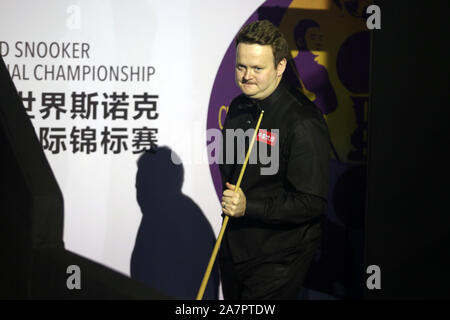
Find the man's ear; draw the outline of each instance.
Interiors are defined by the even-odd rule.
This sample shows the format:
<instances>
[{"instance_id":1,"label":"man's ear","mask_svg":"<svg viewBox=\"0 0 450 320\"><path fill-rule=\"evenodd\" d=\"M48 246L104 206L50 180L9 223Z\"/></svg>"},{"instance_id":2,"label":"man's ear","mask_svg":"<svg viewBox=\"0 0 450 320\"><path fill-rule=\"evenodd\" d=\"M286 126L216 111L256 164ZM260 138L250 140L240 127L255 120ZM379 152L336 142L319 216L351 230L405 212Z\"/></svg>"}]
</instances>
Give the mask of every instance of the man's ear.
<instances>
[{"instance_id":1,"label":"man's ear","mask_svg":"<svg viewBox=\"0 0 450 320\"><path fill-rule=\"evenodd\" d=\"M277 68L277 76L281 77L284 71L285 71L287 62L286 58L284 58L278 63Z\"/></svg>"}]
</instances>

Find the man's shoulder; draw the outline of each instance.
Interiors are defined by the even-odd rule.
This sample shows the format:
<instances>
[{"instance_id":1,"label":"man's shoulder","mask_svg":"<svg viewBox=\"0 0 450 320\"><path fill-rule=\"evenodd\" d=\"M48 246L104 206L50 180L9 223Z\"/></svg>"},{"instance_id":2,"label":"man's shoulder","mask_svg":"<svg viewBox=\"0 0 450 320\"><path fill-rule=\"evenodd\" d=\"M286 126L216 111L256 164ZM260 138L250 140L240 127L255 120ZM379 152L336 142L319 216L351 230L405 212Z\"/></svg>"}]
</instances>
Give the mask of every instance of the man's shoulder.
<instances>
[{"instance_id":1,"label":"man's shoulder","mask_svg":"<svg viewBox=\"0 0 450 320\"><path fill-rule=\"evenodd\" d=\"M287 114L291 120L291 121L296 123L303 122L309 120L316 120L318 119L323 120L323 114L319 108L301 92L299 88L294 87L290 86L291 87L287 87L286 94L286 98L288 103L286 104L287 108Z\"/></svg>"},{"instance_id":2,"label":"man's shoulder","mask_svg":"<svg viewBox=\"0 0 450 320\"><path fill-rule=\"evenodd\" d=\"M328 145L329 135L328 126L321 110L311 101L297 88L292 87L286 92L287 98L287 126L288 130L286 135L294 139L299 139L299 137L305 137L308 140L318 145ZM300 140L305 140L304 138Z\"/></svg>"}]
</instances>

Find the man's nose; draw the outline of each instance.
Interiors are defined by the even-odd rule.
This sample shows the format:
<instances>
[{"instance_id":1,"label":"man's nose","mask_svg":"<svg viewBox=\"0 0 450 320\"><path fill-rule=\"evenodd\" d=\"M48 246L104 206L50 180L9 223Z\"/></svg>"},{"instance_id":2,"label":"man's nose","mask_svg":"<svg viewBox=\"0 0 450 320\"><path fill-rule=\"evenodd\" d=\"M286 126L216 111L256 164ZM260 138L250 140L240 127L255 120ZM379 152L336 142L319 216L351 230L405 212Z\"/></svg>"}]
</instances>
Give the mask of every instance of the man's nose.
<instances>
[{"instance_id":1,"label":"man's nose","mask_svg":"<svg viewBox=\"0 0 450 320\"><path fill-rule=\"evenodd\" d=\"M246 71L244 73L244 79L247 80L251 79L252 75L251 73L251 69L246 69Z\"/></svg>"}]
</instances>

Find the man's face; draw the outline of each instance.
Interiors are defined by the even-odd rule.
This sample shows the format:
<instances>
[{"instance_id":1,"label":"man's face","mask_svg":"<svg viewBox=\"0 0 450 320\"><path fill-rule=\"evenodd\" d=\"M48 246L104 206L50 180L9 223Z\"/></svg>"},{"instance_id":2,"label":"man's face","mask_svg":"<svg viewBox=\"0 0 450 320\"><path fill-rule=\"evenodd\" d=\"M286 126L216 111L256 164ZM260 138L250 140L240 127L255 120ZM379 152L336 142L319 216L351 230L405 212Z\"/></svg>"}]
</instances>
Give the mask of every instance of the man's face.
<instances>
[{"instance_id":1,"label":"man's face","mask_svg":"<svg viewBox=\"0 0 450 320\"><path fill-rule=\"evenodd\" d=\"M313 27L308 29L305 35L305 39L307 44L307 47L309 51L319 51L323 50L323 35L317 27Z\"/></svg>"},{"instance_id":2,"label":"man's face","mask_svg":"<svg viewBox=\"0 0 450 320\"><path fill-rule=\"evenodd\" d=\"M237 84L245 95L252 98L261 100L269 96L277 87L286 66L286 61L284 58L278 65L276 69L274 65L274 58L271 46L269 45L264 45L243 43L239 43L237 47L236 56L235 78Z\"/></svg>"}]
</instances>

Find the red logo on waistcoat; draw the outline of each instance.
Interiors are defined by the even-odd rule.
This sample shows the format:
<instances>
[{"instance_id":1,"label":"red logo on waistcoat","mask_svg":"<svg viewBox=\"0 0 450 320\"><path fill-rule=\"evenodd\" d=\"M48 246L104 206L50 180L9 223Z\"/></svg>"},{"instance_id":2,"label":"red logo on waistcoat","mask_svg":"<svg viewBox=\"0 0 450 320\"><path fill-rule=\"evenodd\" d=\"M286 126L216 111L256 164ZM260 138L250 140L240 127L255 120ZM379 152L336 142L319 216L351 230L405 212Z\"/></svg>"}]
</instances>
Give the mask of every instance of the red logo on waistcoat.
<instances>
[{"instance_id":1,"label":"red logo on waistcoat","mask_svg":"<svg viewBox=\"0 0 450 320\"><path fill-rule=\"evenodd\" d=\"M268 132L268 131L264 129L260 129L257 136L257 141L263 142L272 146L274 146L276 141L277 137L276 133L272 132Z\"/></svg>"}]
</instances>

